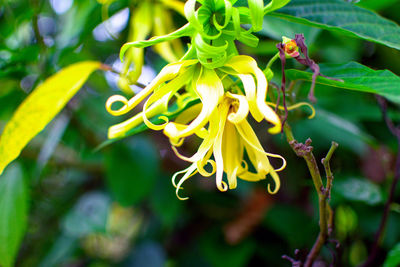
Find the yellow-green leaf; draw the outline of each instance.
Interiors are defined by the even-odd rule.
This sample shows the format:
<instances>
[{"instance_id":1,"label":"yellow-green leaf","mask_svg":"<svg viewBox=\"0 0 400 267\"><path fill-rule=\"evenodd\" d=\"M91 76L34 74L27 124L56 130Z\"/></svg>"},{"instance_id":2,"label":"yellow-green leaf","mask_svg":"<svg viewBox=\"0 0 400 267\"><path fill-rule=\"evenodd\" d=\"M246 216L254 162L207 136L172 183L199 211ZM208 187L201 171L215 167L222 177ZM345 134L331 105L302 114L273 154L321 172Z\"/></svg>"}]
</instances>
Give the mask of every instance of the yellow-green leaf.
<instances>
[{"instance_id":1,"label":"yellow-green leaf","mask_svg":"<svg viewBox=\"0 0 400 267\"><path fill-rule=\"evenodd\" d=\"M0 139L0 176L5 167L12 161L18 157L21 151L27 144L33 138L57 115L66 104L77 92L82 86L92 72L101 67L101 63L92 61L87 61L74 64L67 67L50 77L35 89L23 102L18 108L10 120L6 125Z\"/></svg>"},{"instance_id":2,"label":"yellow-green leaf","mask_svg":"<svg viewBox=\"0 0 400 267\"><path fill-rule=\"evenodd\" d=\"M27 185L24 180L22 170L20 166L13 163L7 170L0 181L0 210L1 214L0 219L0 266L5 267L10 267L14 266L15 259L18 253L19 248L27 227L29 195Z\"/></svg>"}]
</instances>

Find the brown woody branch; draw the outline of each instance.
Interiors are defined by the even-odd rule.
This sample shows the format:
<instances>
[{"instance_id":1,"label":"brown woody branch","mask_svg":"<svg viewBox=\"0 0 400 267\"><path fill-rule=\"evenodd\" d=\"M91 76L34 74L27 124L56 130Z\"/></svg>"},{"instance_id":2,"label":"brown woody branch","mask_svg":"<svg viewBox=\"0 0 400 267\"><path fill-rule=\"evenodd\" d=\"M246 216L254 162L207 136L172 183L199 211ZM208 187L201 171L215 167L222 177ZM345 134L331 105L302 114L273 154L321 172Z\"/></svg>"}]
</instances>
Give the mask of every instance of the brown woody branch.
<instances>
[{"instance_id":1,"label":"brown woody branch","mask_svg":"<svg viewBox=\"0 0 400 267\"><path fill-rule=\"evenodd\" d=\"M313 148L311 145L311 139L307 139L305 143L298 143L294 137L290 126L286 123L284 126L284 132L288 142L297 156L304 158L307 164L309 170L316 190L318 195L319 203L319 221L320 231L317 239L307 257L304 265L298 261L292 261L293 266L300 266L311 267L313 263L319 254L322 248L327 241L332 229L332 223L333 213L331 208L329 205L330 195L333 179L333 175L331 171L329 162L338 145L337 143L333 142L329 151L324 159L322 159L322 163L324 166L327 178L326 187L324 187L319 169L313 153L312 154Z\"/></svg>"},{"instance_id":2,"label":"brown woody branch","mask_svg":"<svg viewBox=\"0 0 400 267\"><path fill-rule=\"evenodd\" d=\"M400 179L400 126L395 126L393 122L389 117L387 113L387 103L385 99L380 96L376 96L379 106L380 106L384 121L385 121L388 128L393 135L397 138L398 146L398 150L396 160L395 171L393 180L391 185L390 190L389 196L386 202L384 207L384 211L382 217L379 227L375 235L374 241L368 258L360 267L370 267L376 266L376 259L378 254L379 248L383 239L386 226L389 215L391 205L393 201L397 185Z\"/></svg>"}]
</instances>

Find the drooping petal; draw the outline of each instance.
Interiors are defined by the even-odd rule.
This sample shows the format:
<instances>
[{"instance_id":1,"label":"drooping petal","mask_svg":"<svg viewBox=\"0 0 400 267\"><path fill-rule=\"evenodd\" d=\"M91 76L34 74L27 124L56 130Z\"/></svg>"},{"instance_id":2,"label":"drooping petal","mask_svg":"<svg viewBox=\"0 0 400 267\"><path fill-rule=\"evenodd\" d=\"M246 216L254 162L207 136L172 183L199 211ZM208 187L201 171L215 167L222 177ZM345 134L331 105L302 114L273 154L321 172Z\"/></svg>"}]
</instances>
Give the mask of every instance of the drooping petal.
<instances>
[{"instance_id":1,"label":"drooping petal","mask_svg":"<svg viewBox=\"0 0 400 267\"><path fill-rule=\"evenodd\" d=\"M266 154L263 149L256 135L252 129L249 123L245 120L240 123L236 125L237 129L240 134L245 140L245 148L250 160L257 171L257 174L265 176L265 175L270 174L274 181L275 187L274 191L270 191L270 185L267 190L271 193L276 193L279 188L280 184L279 177L276 172L276 171L271 165ZM284 165L286 165L286 161L284 161Z\"/></svg>"},{"instance_id":2,"label":"drooping petal","mask_svg":"<svg viewBox=\"0 0 400 267\"><path fill-rule=\"evenodd\" d=\"M163 85L156 90L154 92L146 101L143 107L143 112L142 114L144 123L151 129L156 130L161 130L168 124L168 118L164 124L158 125L151 123L148 119L146 115L146 111L148 107L154 103L154 105L157 101L167 95L168 100L180 89L186 84L189 78L193 75L194 67L192 66L183 71L175 78L166 84Z\"/></svg>"},{"instance_id":3,"label":"drooping petal","mask_svg":"<svg viewBox=\"0 0 400 267\"><path fill-rule=\"evenodd\" d=\"M110 139L121 138L126 136L128 131L134 128L143 122L143 112L140 112L131 118L121 123L111 126L108 131L108 138ZM150 118L163 113L167 111L168 107L168 103L169 97L168 95L161 99L155 104L145 111L146 113L145 117Z\"/></svg>"},{"instance_id":4,"label":"drooping petal","mask_svg":"<svg viewBox=\"0 0 400 267\"><path fill-rule=\"evenodd\" d=\"M258 110L263 116L266 120L272 123L275 126L271 128L270 127L269 132L274 133L279 133L281 130L281 123L279 117L266 103L266 97L268 84L264 74L263 74L262 70L258 68L256 61L252 58L248 56L235 56L226 63L225 65L230 67L241 75L246 74L251 74L256 78L257 82L257 92L256 101ZM252 88L249 86L252 85L248 77L245 81L238 75L242 80L246 91L246 86L245 82L247 83L248 91L245 92L250 95L248 97L254 101L254 94ZM253 109L255 109L249 99L250 110L254 118L258 121L260 121L260 115Z\"/></svg>"},{"instance_id":5,"label":"drooping petal","mask_svg":"<svg viewBox=\"0 0 400 267\"><path fill-rule=\"evenodd\" d=\"M205 126L209 120L209 118L212 113L216 108L220 100L224 93L224 89L221 81L215 71L207 68L202 68L202 73L197 81L194 89L200 98L203 105L202 109L199 115L188 125L183 130L179 130L175 123L172 122L168 123L164 129L164 133L169 137L174 139L184 137L191 135L198 130Z\"/></svg>"},{"instance_id":6,"label":"drooping petal","mask_svg":"<svg viewBox=\"0 0 400 267\"><path fill-rule=\"evenodd\" d=\"M250 73L246 72L239 72L243 70L238 66L242 64L245 58L239 56L235 56L225 63L224 67L229 67L223 70L229 74L238 76L242 82L247 100L249 105L250 112L256 121L259 122L264 118L263 114L259 110L257 104L257 89L256 84L254 78ZM229 70L229 68L232 69L233 70Z\"/></svg>"},{"instance_id":7,"label":"drooping petal","mask_svg":"<svg viewBox=\"0 0 400 267\"><path fill-rule=\"evenodd\" d=\"M204 157L196 162L197 166L197 170L199 173L200 174L205 177L209 177L216 173L217 168L216 163L215 161L210 159L213 153L213 151L214 150L210 149L209 150ZM211 171L207 171L204 167L208 165L212 166L211 167Z\"/></svg>"},{"instance_id":8,"label":"drooping petal","mask_svg":"<svg viewBox=\"0 0 400 267\"><path fill-rule=\"evenodd\" d=\"M116 95L109 98L106 103L106 108L109 113L114 116L117 116L125 114L134 108L150 94L159 86L164 83L176 77L180 71L182 67L189 66L197 63L197 60L188 60L186 61L178 62L169 64L164 67L152 82L136 95L129 100L129 101L123 96ZM123 104L123 106L117 110L112 110L112 105L119 102Z\"/></svg>"},{"instance_id":9,"label":"drooping petal","mask_svg":"<svg viewBox=\"0 0 400 267\"><path fill-rule=\"evenodd\" d=\"M196 164L192 164L191 166L184 170L178 172L173 175L172 180L173 185L176 187L176 195L178 199L182 200L186 200L189 198L187 197L183 198L179 196L179 190L184 188L181 187L184 182L192 176L197 173L196 168ZM177 175L184 173L183 177L179 180L178 184L175 182Z\"/></svg>"},{"instance_id":10,"label":"drooping petal","mask_svg":"<svg viewBox=\"0 0 400 267\"><path fill-rule=\"evenodd\" d=\"M282 128L281 122L279 117L272 108L269 107L266 103L266 97L268 84L265 77L264 73L255 65L256 66L253 66L254 73L256 76L258 84L257 87L257 105L260 111L264 116L265 119L274 125L274 127L268 129L269 133L275 134L281 132Z\"/></svg>"},{"instance_id":11,"label":"drooping petal","mask_svg":"<svg viewBox=\"0 0 400 267\"><path fill-rule=\"evenodd\" d=\"M314 107L310 104L306 102L299 102L293 105L289 106L288 105L286 109L289 111L305 106L310 108L311 112L311 113L308 117L308 119L311 119L315 117L315 112L316 114ZM267 104L273 107L276 107L277 103L267 102ZM285 107L284 107L280 105L278 107L279 110L285 110Z\"/></svg>"},{"instance_id":12,"label":"drooping petal","mask_svg":"<svg viewBox=\"0 0 400 267\"><path fill-rule=\"evenodd\" d=\"M224 131L227 114L230 106L228 101L223 101L219 110L218 108L218 113L220 114L219 129L213 145L213 153L215 160L217 169L216 170L216 182L217 188L221 191L226 191L228 188L227 184L223 181L224 164L224 160L222 150L223 135Z\"/></svg>"},{"instance_id":13,"label":"drooping petal","mask_svg":"<svg viewBox=\"0 0 400 267\"><path fill-rule=\"evenodd\" d=\"M150 33L153 26L151 18L152 18L152 6L148 1L143 1L133 12L130 22L130 30L128 38L128 42L131 42L145 39ZM125 58L122 71L123 74L128 74L131 83L135 83L141 74L142 69L144 61L144 52L143 48L136 48L129 50ZM133 62L133 71L128 72Z\"/></svg>"},{"instance_id":14,"label":"drooping petal","mask_svg":"<svg viewBox=\"0 0 400 267\"><path fill-rule=\"evenodd\" d=\"M253 76L249 74L240 74L238 75L241 80L243 84L246 95L246 97L248 100L250 111L252 115L257 122L260 122L264 117L262 113L260 111L257 104L257 94L256 85Z\"/></svg>"},{"instance_id":15,"label":"drooping petal","mask_svg":"<svg viewBox=\"0 0 400 267\"><path fill-rule=\"evenodd\" d=\"M238 175L239 178L246 181L252 182L256 182L262 180L266 178L265 175L261 175L257 173L253 173L248 171L243 173L242 173Z\"/></svg>"},{"instance_id":16,"label":"drooping petal","mask_svg":"<svg viewBox=\"0 0 400 267\"><path fill-rule=\"evenodd\" d=\"M173 147L174 150L178 157L186 161L193 162L199 162L205 159L206 157L207 159L211 156L206 156L209 151L213 152L212 151L211 147L212 148L219 131L220 123L220 115L219 110L216 109L212 114L210 117L208 130L203 141L199 147L197 152L192 156L190 157L186 157L182 155ZM177 124L183 126L185 125ZM227 114L228 113L224 114L226 116Z\"/></svg>"},{"instance_id":17,"label":"drooping petal","mask_svg":"<svg viewBox=\"0 0 400 267\"><path fill-rule=\"evenodd\" d=\"M222 156L224 160L224 169L227 175L228 180L229 188L232 189L236 188L237 184L237 174L240 169L244 151L244 145L234 125L228 121L227 121L225 125L222 142Z\"/></svg>"},{"instance_id":18,"label":"drooping petal","mask_svg":"<svg viewBox=\"0 0 400 267\"><path fill-rule=\"evenodd\" d=\"M276 171L272 169L270 173L271 176L275 184L274 189L275 190L271 190L271 186L270 182L267 186L267 189L270 194L276 194L280 188L280 180L279 176Z\"/></svg>"},{"instance_id":19,"label":"drooping petal","mask_svg":"<svg viewBox=\"0 0 400 267\"><path fill-rule=\"evenodd\" d=\"M234 106L237 106L237 110L235 112L233 111L229 113L228 118L230 122L235 124L240 122L246 118L248 114L249 110L249 105L246 99L243 95L234 94L229 92L227 92L227 96L237 100L238 101L233 103Z\"/></svg>"}]
</instances>

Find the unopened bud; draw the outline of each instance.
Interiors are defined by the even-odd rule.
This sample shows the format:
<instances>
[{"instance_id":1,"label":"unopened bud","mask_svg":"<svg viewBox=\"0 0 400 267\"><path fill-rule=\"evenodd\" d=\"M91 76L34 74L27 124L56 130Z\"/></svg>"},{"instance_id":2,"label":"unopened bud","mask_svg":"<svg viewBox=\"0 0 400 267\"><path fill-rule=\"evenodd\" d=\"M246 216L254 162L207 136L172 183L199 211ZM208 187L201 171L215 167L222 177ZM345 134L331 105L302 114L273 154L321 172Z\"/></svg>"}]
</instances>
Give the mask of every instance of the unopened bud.
<instances>
[{"instance_id":1,"label":"unopened bud","mask_svg":"<svg viewBox=\"0 0 400 267\"><path fill-rule=\"evenodd\" d=\"M294 39L286 38L288 37L283 37L283 44L284 50L287 55L291 57L295 57L299 56L299 48L297 45L296 41Z\"/></svg>"}]
</instances>

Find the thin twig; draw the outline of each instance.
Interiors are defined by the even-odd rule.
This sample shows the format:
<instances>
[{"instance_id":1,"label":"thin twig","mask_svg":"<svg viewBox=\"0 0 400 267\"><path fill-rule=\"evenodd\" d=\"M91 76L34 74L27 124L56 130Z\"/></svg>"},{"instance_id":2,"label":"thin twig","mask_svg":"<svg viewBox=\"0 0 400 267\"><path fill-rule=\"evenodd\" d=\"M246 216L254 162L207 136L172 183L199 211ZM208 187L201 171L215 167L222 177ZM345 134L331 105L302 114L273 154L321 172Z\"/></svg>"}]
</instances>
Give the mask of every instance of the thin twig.
<instances>
[{"instance_id":1,"label":"thin twig","mask_svg":"<svg viewBox=\"0 0 400 267\"><path fill-rule=\"evenodd\" d=\"M316 258L319 254L328 237L332 231L332 223L333 213L331 208L328 203L333 177L329 164L331 158L338 145L337 143L333 142L331 147L326 156L322 161L324 165L327 176L327 187L324 188L320 172L313 153L312 152L313 148L311 145L311 139L306 140L305 144L299 143L295 140L290 126L286 123L284 126L284 131L288 142L296 154L296 155L305 159L318 195L319 203L319 219L320 231L317 239L308 255L304 264L305 267L311 267Z\"/></svg>"},{"instance_id":2,"label":"thin twig","mask_svg":"<svg viewBox=\"0 0 400 267\"><path fill-rule=\"evenodd\" d=\"M32 25L35 37L36 40L40 47L42 51L46 50L46 46L43 38L41 34L40 34L38 22L38 15L40 11L40 3L37 1L39 0L32 0L32 4L34 7L34 13L32 19Z\"/></svg>"},{"instance_id":3,"label":"thin twig","mask_svg":"<svg viewBox=\"0 0 400 267\"><path fill-rule=\"evenodd\" d=\"M375 235L374 242L371 248L371 251L367 260L360 267L376 266L376 259L380 245L383 239L386 226L390 211L390 206L393 201L397 185L400 179L400 126L396 127L391 119L387 116L387 103L385 99L380 96L376 96L379 105L384 119L390 132L397 138L398 146L394 177L391 185L390 190L389 196L386 202L384 207L384 211L382 217L379 227Z\"/></svg>"},{"instance_id":4,"label":"thin twig","mask_svg":"<svg viewBox=\"0 0 400 267\"><path fill-rule=\"evenodd\" d=\"M335 150L337 149L338 145L336 142L332 142L331 147L326 156L326 157L321 160L322 163L325 169L326 176L327 180L326 188L326 192L325 192L328 199L330 199L331 195L331 191L333 180L333 175L331 171L329 162Z\"/></svg>"}]
</instances>

